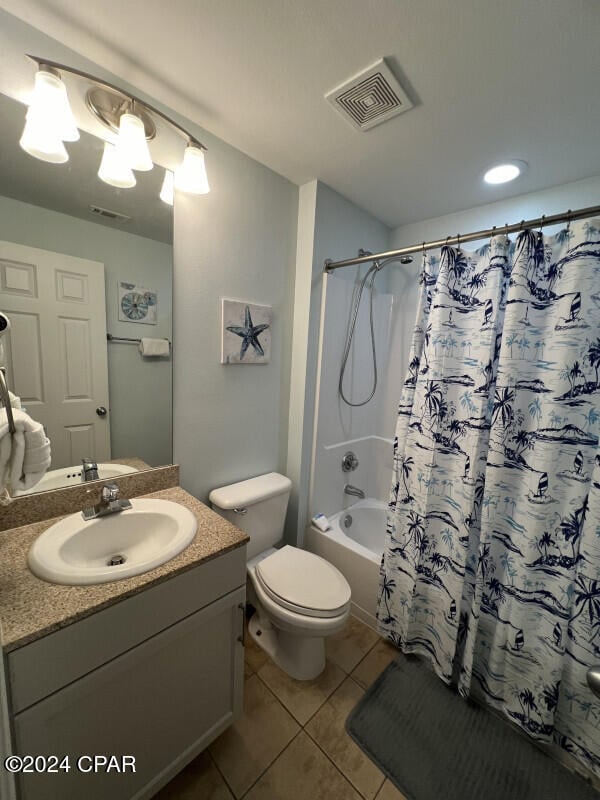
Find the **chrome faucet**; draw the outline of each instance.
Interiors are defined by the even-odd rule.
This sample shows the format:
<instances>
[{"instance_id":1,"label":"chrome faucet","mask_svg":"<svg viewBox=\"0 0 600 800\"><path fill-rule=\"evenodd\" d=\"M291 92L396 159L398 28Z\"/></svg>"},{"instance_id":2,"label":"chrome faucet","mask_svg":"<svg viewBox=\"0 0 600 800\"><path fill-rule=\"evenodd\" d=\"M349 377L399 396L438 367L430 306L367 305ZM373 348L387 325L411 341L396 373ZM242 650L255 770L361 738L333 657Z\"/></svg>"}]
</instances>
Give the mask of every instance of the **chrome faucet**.
<instances>
[{"instance_id":1,"label":"chrome faucet","mask_svg":"<svg viewBox=\"0 0 600 800\"><path fill-rule=\"evenodd\" d=\"M97 518L132 508L132 503L128 500L119 498L120 491L118 485L114 483L107 483L102 488L101 497L98 504L82 511L82 515L85 520Z\"/></svg>"},{"instance_id":2,"label":"chrome faucet","mask_svg":"<svg viewBox=\"0 0 600 800\"><path fill-rule=\"evenodd\" d=\"M87 458L82 458L82 481L86 482L99 479L98 467L96 461L93 459L85 457Z\"/></svg>"},{"instance_id":3,"label":"chrome faucet","mask_svg":"<svg viewBox=\"0 0 600 800\"><path fill-rule=\"evenodd\" d=\"M344 487L344 493L348 495L357 497L363 500L366 496L364 491L350 484L346 484Z\"/></svg>"}]
</instances>

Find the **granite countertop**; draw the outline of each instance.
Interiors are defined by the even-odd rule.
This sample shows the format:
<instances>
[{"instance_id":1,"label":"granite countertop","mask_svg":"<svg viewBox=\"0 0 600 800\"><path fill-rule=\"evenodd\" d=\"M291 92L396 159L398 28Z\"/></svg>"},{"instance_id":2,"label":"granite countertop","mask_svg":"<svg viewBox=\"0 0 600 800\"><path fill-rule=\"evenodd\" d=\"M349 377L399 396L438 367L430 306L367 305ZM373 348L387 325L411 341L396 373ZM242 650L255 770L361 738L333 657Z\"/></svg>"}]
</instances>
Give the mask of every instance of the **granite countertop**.
<instances>
[{"instance_id":1,"label":"granite countertop","mask_svg":"<svg viewBox=\"0 0 600 800\"><path fill-rule=\"evenodd\" d=\"M153 469L153 467L141 459L137 457L124 457L112 459L103 463L116 464L120 464L132 467L139 471L143 471Z\"/></svg>"},{"instance_id":2,"label":"granite countertop","mask_svg":"<svg viewBox=\"0 0 600 800\"><path fill-rule=\"evenodd\" d=\"M248 540L247 535L178 486L151 493L143 496L174 501L190 509L198 518L198 530L192 543L173 559L146 573L122 580L87 586L71 586L48 583L36 577L27 567L27 555L32 542L43 532L62 517L57 517L0 532L0 644L6 652L13 650L196 566L245 544Z\"/></svg>"}]
</instances>

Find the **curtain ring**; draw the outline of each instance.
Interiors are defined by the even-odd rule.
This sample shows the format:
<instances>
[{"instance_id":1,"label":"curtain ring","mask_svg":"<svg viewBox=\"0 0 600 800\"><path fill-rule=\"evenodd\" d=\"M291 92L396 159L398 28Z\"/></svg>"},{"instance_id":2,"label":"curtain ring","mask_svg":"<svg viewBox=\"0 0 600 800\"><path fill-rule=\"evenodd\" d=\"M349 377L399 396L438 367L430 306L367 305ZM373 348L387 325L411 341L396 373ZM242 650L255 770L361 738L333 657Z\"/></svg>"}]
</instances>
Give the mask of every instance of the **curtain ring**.
<instances>
[{"instance_id":1,"label":"curtain ring","mask_svg":"<svg viewBox=\"0 0 600 800\"><path fill-rule=\"evenodd\" d=\"M460 246L461 242L460 241L460 233L458 233L457 236L457 253L459 253L461 252L461 248Z\"/></svg>"},{"instance_id":2,"label":"curtain ring","mask_svg":"<svg viewBox=\"0 0 600 800\"><path fill-rule=\"evenodd\" d=\"M504 231L505 239L505 244L508 245L510 244L510 241L508 237L508 223L505 223L505 233Z\"/></svg>"},{"instance_id":3,"label":"curtain ring","mask_svg":"<svg viewBox=\"0 0 600 800\"><path fill-rule=\"evenodd\" d=\"M570 234L572 211L571 209L568 209L567 214L567 226L566 231L567 229L567 234Z\"/></svg>"},{"instance_id":4,"label":"curtain ring","mask_svg":"<svg viewBox=\"0 0 600 800\"><path fill-rule=\"evenodd\" d=\"M540 226L538 234L538 238L541 239L543 236L543 229L545 217L545 215L542 215L540 222Z\"/></svg>"},{"instance_id":5,"label":"curtain ring","mask_svg":"<svg viewBox=\"0 0 600 800\"><path fill-rule=\"evenodd\" d=\"M522 219L519 225L519 232L520 234L523 230L525 221L526 220Z\"/></svg>"}]
</instances>

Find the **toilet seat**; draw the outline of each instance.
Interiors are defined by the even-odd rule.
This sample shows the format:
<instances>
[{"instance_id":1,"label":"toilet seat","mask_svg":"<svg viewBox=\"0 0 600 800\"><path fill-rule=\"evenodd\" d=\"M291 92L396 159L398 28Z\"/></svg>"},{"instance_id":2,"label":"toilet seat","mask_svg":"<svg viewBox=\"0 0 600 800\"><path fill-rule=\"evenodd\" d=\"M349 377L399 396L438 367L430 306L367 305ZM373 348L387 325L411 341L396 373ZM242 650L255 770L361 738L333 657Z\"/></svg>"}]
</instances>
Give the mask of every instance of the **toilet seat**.
<instances>
[{"instance_id":1,"label":"toilet seat","mask_svg":"<svg viewBox=\"0 0 600 800\"><path fill-rule=\"evenodd\" d=\"M324 559L310 552L287 545L256 564L255 575L262 589L275 603L295 613L310 617L329 618L338 617L348 609L351 597L351 589L343 575L332 565Z\"/></svg>"}]
</instances>

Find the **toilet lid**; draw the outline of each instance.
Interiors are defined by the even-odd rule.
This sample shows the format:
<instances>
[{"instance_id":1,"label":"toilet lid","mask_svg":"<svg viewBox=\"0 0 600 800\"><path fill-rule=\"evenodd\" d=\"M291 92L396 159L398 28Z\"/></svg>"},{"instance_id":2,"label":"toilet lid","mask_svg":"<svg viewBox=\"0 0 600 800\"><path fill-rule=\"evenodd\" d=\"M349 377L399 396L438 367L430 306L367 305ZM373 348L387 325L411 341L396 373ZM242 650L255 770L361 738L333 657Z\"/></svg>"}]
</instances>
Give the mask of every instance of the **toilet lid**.
<instances>
[{"instance_id":1,"label":"toilet lid","mask_svg":"<svg viewBox=\"0 0 600 800\"><path fill-rule=\"evenodd\" d=\"M350 586L339 570L322 558L310 552L287 545L257 564L255 572L265 592L276 602L288 609L307 616L333 617L342 613L349 604L351 597Z\"/></svg>"}]
</instances>

